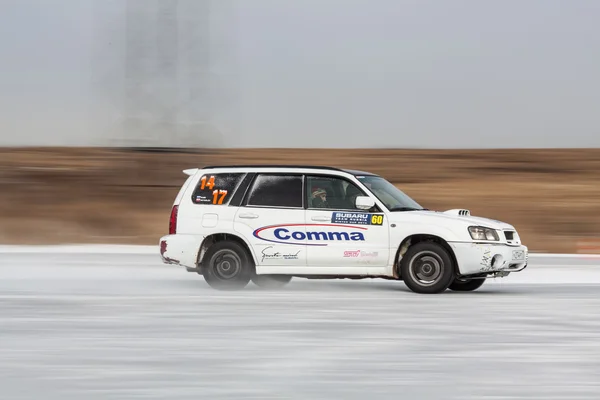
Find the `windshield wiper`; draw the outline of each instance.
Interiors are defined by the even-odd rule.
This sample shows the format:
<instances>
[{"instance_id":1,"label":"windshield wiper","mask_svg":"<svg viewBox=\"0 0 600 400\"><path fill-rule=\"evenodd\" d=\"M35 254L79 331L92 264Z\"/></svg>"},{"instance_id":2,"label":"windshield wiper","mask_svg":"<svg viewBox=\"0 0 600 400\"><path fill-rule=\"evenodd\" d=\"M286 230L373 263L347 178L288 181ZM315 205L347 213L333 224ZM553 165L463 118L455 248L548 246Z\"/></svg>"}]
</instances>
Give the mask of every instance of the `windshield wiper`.
<instances>
[{"instance_id":1,"label":"windshield wiper","mask_svg":"<svg viewBox=\"0 0 600 400\"><path fill-rule=\"evenodd\" d=\"M429 209L423 208L404 207L394 207L389 210L391 211L422 211L427 210Z\"/></svg>"}]
</instances>

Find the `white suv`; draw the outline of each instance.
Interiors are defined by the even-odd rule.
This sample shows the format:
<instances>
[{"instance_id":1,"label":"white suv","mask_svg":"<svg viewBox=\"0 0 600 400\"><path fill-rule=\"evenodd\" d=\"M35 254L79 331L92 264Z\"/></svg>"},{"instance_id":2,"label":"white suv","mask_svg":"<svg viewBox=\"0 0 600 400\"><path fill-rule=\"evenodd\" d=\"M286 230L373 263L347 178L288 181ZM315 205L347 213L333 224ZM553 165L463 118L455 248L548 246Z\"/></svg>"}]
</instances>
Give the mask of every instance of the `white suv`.
<instances>
[{"instance_id":1,"label":"white suv","mask_svg":"<svg viewBox=\"0 0 600 400\"><path fill-rule=\"evenodd\" d=\"M184 170L188 177L175 199L170 218L169 235L160 238L160 253L164 263L183 266L202 275L211 287L224 290L243 289L251 280L260 287L281 287L295 277L318 279L356 278L377 278L401 280L413 291L419 293L438 293L445 290L470 291L479 288L489 276L500 277L526 269L529 249L522 245L514 227L499 221L471 216L468 210L431 211L424 208L381 176L366 172L315 166L252 166L223 166Z\"/></svg>"}]
</instances>

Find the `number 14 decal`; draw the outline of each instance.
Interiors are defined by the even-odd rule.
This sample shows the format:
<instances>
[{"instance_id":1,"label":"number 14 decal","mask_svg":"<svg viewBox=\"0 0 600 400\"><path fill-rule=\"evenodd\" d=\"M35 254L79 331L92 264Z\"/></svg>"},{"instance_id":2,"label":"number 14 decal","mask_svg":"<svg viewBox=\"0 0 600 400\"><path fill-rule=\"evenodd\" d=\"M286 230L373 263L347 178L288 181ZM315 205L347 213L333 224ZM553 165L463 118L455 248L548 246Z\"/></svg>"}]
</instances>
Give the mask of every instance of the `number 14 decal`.
<instances>
[{"instance_id":1,"label":"number 14 decal","mask_svg":"<svg viewBox=\"0 0 600 400\"><path fill-rule=\"evenodd\" d=\"M223 204L224 199L228 192L227 190L214 190L213 193L213 204L219 204L219 205Z\"/></svg>"},{"instance_id":2,"label":"number 14 decal","mask_svg":"<svg viewBox=\"0 0 600 400\"><path fill-rule=\"evenodd\" d=\"M206 186L207 188L211 190L214 188L215 182L215 178L214 176L210 176L210 177L207 184L207 180L206 176L203 176L201 179L201 190L204 190Z\"/></svg>"}]
</instances>

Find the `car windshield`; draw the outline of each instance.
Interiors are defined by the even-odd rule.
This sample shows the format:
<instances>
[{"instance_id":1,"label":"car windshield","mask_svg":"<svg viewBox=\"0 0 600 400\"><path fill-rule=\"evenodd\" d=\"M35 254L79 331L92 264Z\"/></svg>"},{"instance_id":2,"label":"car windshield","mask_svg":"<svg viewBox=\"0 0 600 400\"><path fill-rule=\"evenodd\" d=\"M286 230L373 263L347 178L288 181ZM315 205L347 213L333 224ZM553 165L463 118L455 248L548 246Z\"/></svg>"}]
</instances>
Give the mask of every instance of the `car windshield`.
<instances>
[{"instance_id":1,"label":"car windshield","mask_svg":"<svg viewBox=\"0 0 600 400\"><path fill-rule=\"evenodd\" d=\"M363 184L391 211L401 211L424 210L424 208L402 191L385 179L378 176L357 176L357 179Z\"/></svg>"}]
</instances>

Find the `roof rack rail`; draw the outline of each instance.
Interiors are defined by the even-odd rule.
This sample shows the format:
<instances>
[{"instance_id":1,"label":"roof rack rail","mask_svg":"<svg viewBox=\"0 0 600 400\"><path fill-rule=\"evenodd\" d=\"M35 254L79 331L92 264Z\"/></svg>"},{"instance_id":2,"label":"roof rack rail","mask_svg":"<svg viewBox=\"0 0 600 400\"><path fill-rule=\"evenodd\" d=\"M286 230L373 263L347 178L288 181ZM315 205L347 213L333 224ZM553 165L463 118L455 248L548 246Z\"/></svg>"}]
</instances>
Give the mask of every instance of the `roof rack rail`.
<instances>
[{"instance_id":1,"label":"roof rack rail","mask_svg":"<svg viewBox=\"0 0 600 400\"><path fill-rule=\"evenodd\" d=\"M316 169L320 169L340 171L344 172L344 170L339 168L328 166L304 165L296 165L274 164L256 164L252 165L215 165L205 166L201 169L224 168L289 168Z\"/></svg>"}]
</instances>

